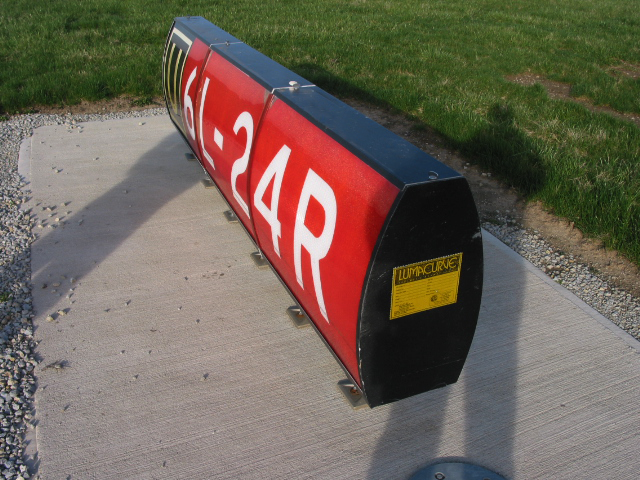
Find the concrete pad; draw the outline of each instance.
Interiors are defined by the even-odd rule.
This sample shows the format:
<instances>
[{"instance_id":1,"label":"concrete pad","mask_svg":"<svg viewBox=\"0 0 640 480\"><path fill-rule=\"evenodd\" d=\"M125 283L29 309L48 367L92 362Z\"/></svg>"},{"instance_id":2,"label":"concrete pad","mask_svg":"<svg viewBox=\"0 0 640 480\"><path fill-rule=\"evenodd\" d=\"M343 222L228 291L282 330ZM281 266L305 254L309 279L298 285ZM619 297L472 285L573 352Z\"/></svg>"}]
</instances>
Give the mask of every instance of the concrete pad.
<instances>
[{"instance_id":1,"label":"concrete pad","mask_svg":"<svg viewBox=\"0 0 640 480\"><path fill-rule=\"evenodd\" d=\"M485 290L476 338L459 383L376 409L351 410L335 386L344 374L312 329L295 330L284 310L293 303L271 271L256 269L248 255L255 247L238 224L228 224L222 213L227 207L219 195L198 183L204 175L198 165L183 158L188 149L167 116L86 123L70 132L63 126L38 128L21 153L21 171L31 183L33 210L45 224L31 250L39 363L34 458L43 479L290 478L403 479L430 463L454 459L476 463L513 479L637 478L636 456L640 447L640 418L636 410L640 391L638 343L485 232Z\"/></svg>"}]
</instances>

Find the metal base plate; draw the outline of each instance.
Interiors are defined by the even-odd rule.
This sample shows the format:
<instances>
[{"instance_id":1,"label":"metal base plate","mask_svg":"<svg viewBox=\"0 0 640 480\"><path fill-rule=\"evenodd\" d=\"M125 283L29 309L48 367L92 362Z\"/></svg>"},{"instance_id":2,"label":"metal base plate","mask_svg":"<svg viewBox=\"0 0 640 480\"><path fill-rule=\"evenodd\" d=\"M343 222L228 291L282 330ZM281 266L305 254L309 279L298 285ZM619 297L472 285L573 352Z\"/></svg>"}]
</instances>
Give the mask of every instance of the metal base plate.
<instances>
[{"instance_id":1,"label":"metal base plate","mask_svg":"<svg viewBox=\"0 0 640 480\"><path fill-rule=\"evenodd\" d=\"M267 261L261 253L262 252L255 251L257 252L252 252L250 255L257 267L262 268L267 268L269 265Z\"/></svg>"},{"instance_id":2,"label":"metal base plate","mask_svg":"<svg viewBox=\"0 0 640 480\"><path fill-rule=\"evenodd\" d=\"M295 305L288 308L286 312L296 328L304 328L312 326L308 317L302 310L299 306Z\"/></svg>"},{"instance_id":3,"label":"metal base plate","mask_svg":"<svg viewBox=\"0 0 640 480\"><path fill-rule=\"evenodd\" d=\"M229 223L238 223L238 218L235 213L231 210L227 210L223 212L223 213L225 217Z\"/></svg>"},{"instance_id":4,"label":"metal base plate","mask_svg":"<svg viewBox=\"0 0 640 480\"><path fill-rule=\"evenodd\" d=\"M479 466L471 464L459 462L444 462L435 464L420 470L410 477L410 480L505 480L505 478L491 471Z\"/></svg>"},{"instance_id":5,"label":"metal base plate","mask_svg":"<svg viewBox=\"0 0 640 480\"><path fill-rule=\"evenodd\" d=\"M351 406L355 410L363 408L368 406L368 405L359 389L355 386L353 382L350 380L345 379L338 382L337 386L340 391Z\"/></svg>"},{"instance_id":6,"label":"metal base plate","mask_svg":"<svg viewBox=\"0 0 640 480\"><path fill-rule=\"evenodd\" d=\"M215 184L209 179L207 178L205 178L201 180L202 185L207 189L216 188Z\"/></svg>"}]
</instances>

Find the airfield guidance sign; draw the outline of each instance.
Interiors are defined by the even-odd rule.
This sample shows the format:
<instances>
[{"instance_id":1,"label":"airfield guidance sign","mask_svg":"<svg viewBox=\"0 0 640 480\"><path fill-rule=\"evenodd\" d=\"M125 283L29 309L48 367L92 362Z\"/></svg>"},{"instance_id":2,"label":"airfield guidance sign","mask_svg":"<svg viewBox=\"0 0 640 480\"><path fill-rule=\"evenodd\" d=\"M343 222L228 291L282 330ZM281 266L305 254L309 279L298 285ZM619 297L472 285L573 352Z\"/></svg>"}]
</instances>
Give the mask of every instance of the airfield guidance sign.
<instances>
[{"instance_id":1,"label":"airfield guidance sign","mask_svg":"<svg viewBox=\"0 0 640 480\"><path fill-rule=\"evenodd\" d=\"M174 20L166 42L163 65L163 89L172 121L275 272L280 277L371 408L455 382L461 372L476 326L482 290L482 238L476 207L464 177L304 79L201 17L181 17Z\"/></svg>"}]
</instances>

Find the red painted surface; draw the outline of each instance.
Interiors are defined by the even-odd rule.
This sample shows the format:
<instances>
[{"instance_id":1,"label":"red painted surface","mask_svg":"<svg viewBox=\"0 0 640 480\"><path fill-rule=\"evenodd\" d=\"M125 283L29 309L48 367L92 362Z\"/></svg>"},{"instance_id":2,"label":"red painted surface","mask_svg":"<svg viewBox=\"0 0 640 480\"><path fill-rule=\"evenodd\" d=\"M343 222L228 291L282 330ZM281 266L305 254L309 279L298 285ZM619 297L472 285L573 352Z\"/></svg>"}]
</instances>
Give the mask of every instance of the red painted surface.
<instances>
[{"instance_id":1,"label":"red painted surface","mask_svg":"<svg viewBox=\"0 0 640 480\"><path fill-rule=\"evenodd\" d=\"M203 42L196 38L191 45L185 64L182 76L181 95L182 117L185 135L189 144L194 152L199 152L197 141L195 109L199 82L202 75L204 61L210 52L209 48Z\"/></svg>"},{"instance_id":2,"label":"red painted surface","mask_svg":"<svg viewBox=\"0 0 640 480\"><path fill-rule=\"evenodd\" d=\"M215 52L209 56L199 88L198 101L196 108L196 128L198 132L200 159L208 172L247 229L254 235L253 226L249 216L250 201L248 192L249 164L249 155L256 138L256 133L269 92L259 84Z\"/></svg>"},{"instance_id":3,"label":"red painted surface","mask_svg":"<svg viewBox=\"0 0 640 480\"><path fill-rule=\"evenodd\" d=\"M386 179L282 100L278 100L252 78L196 38L191 46L182 74L181 99L184 133L192 149L267 258L354 379L360 382L356 348L360 300L366 275L377 240L399 190Z\"/></svg>"},{"instance_id":4,"label":"red painted surface","mask_svg":"<svg viewBox=\"0 0 640 480\"><path fill-rule=\"evenodd\" d=\"M251 173L251 194L254 199L257 186L268 166L285 144L291 150L283 177L278 206L278 219L281 224L281 235L278 239L279 254L274 250L272 227L253 204L253 215L259 246L354 378L359 382L356 347L358 313L363 284L374 247L394 200L399 192L397 188L337 142L282 101L277 100L266 112L256 145ZM336 209L335 227L327 255L318 261L322 296L325 304L326 315L321 311L310 253L306 248L295 245L296 218L304 185L311 169L334 192ZM321 237L326 226L327 216L322 202L329 204L333 200L311 196L304 218L304 226L315 237ZM297 278L294 258L296 247L301 253L301 285ZM270 207L273 180L263 196L265 204ZM302 220L298 219L299 232Z\"/></svg>"}]
</instances>

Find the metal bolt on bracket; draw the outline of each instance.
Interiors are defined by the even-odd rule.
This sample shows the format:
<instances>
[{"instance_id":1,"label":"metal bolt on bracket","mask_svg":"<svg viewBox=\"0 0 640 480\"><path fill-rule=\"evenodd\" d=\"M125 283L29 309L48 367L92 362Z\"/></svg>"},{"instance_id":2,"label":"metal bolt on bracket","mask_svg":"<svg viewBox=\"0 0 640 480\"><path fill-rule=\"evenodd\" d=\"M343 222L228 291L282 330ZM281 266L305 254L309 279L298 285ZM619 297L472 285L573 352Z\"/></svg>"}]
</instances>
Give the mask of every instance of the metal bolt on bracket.
<instances>
[{"instance_id":1,"label":"metal bolt on bracket","mask_svg":"<svg viewBox=\"0 0 640 480\"><path fill-rule=\"evenodd\" d=\"M201 181L202 185L207 189L217 188L216 187L216 185L208 178L203 178Z\"/></svg>"},{"instance_id":2,"label":"metal bolt on bracket","mask_svg":"<svg viewBox=\"0 0 640 480\"><path fill-rule=\"evenodd\" d=\"M236 215L232 210L227 210L223 212L223 213L225 217L229 223L238 223L239 221L238 217Z\"/></svg>"},{"instance_id":3,"label":"metal bolt on bracket","mask_svg":"<svg viewBox=\"0 0 640 480\"><path fill-rule=\"evenodd\" d=\"M255 251L257 252L252 252L250 255L253 260L255 264L258 268L265 268L269 266L268 262L265 257L264 257L260 251Z\"/></svg>"},{"instance_id":4,"label":"metal bolt on bracket","mask_svg":"<svg viewBox=\"0 0 640 480\"><path fill-rule=\"evenodd\" d=\"M295 305L287 308L287 313L292 322L296 328L305 328L311 326L309 318L303 310L299 306Z\"/></svg>"},{"instance_id":5,"label":"metal bolt on bracket","mask_svg":"<svg viewBox=\"0 0 640 480\"><path fill-rule=\"evenodd\" d=\"M345 379L338 382L337 386L340 391L344 397L354 410L357 410L368 406L362 393L358 387L350 380Z\"/></svg>"}]
</instances>

